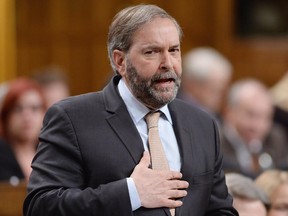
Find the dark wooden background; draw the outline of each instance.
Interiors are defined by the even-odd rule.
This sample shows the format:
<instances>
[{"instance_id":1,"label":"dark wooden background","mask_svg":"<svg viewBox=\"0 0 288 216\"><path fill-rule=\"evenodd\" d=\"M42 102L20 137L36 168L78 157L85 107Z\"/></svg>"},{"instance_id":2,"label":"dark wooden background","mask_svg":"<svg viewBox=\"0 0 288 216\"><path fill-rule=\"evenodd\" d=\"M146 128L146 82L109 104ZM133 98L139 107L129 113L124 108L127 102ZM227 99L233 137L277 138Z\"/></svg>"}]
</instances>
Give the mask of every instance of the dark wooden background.
<instances>
[{"instance_id":1,"label":"dark wooden background","mask_svg":"<svg viewBox=\"0 0 288 216\"><path fill-rule=\"evenodd\" d=\"M107 55L106 43L108 28L115 13L126 6L143 2L143 1L120 0L16 0L17 53L17 75L30 75L36 70L49 65L57 65L63 68L69 76L72 94L78 94L101 89L112 75ZM242 38L235 34L235 1L227 0L157 0L144 2L156 4L162 7L178 20L184 31L184 39L182 45L182 53L185 54L189 49L199 46L212 46L227 56L234 66L234 80L249 76L260 79L269 86L278 81L288 68L288 38L282 37L271 38L267 37L247 38Z\"/></svg>"}]
</instances>

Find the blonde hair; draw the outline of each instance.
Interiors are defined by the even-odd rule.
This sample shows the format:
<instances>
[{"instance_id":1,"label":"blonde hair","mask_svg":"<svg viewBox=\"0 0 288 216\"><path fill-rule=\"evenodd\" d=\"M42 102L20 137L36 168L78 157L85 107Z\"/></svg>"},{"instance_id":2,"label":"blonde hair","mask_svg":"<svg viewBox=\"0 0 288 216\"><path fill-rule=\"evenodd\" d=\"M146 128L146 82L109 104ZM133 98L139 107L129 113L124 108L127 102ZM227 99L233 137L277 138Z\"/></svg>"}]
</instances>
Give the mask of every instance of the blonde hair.
<instances>
[{"instance_id":1,"label":"blonde hair","mask_svg":"<svg viewBox=\"0 0 288 216\"><path fill-rule=\"evenodd\" d=\"M288 184L288 171L285 171L273 169L271 170L269 170L265 171L256 178L255 182L258 187L262 188L262 189L266 194L270 199L273 193L280 185L284 184Z\"/></svg>"}]
</instances>

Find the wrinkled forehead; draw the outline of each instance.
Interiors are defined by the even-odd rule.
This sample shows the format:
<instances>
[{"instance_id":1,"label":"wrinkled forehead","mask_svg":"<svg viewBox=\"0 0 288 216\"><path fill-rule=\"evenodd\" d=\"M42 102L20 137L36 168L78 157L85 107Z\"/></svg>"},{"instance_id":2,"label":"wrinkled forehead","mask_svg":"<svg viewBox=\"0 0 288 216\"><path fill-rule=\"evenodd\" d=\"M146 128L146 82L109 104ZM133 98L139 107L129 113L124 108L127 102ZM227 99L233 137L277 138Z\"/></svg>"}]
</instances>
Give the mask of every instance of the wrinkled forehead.
<instances>
[{"instance_id":1,"label":"wrinkled forehead","mask_svg":"<svg viewBox=\"0 0 288 216\"><path fill-rule=\"evenodd\" d=\"M143 24L140 28L135 31L131 38L131 45L133 45L133 43L141 43L149 45L153 45L153 43L157 44L162 43L171 43L171 46L175 46L180 45L180 40L179 33L176 26L175 25L170 19L166 18L161 18L159 17L154 19L150 22Z\"/></svg>"}]
</instances>

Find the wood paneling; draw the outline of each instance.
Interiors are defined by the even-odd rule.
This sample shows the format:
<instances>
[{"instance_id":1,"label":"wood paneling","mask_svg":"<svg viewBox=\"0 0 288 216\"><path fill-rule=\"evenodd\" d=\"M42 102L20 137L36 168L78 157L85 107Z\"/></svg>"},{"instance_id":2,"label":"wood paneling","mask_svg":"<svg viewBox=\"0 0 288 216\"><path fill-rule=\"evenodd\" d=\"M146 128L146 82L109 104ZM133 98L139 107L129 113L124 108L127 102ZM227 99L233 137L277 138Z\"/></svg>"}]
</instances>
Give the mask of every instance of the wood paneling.
<instances>
[{"instance_id":1,"label":"wood paneling","mask_svg":"<svg viewBox=\"0 0 288 216\"><path fill-rule=\"evenodd\" d=\"M14 78L16 75L16 42L15 19L15 1L13 0L1 0L0 3L0 83Z\"/></svg>"},{"instance_id":2,"label":"wood paneling","mask_svg":"<svg viewBox=\"0 0 288 216\"><path fill-rule=\"evenodd\" d=\"M0 182L0 195L1 193L0 200L0 215L3 216L22 216L23 203L25 198L27 194L27 190L26 183L22 182L18 185L17 186L13 186L8 182Z\"/></svg>"},{"instance_id":3,"label":"wood paneling","mask_svg":"<svg viewBox=\"0 0 288 216\"><path fill-rule=\"evenodd\" d=\"M213 10L215 15L214 20L214 35L215 35L213 43L215 47L226 55L232 61L234 68L234 80L241 79L239 78L253 77L262 81L269 86L271 86L277 82L285 73L288 69L288 37L284 38L274 37L267 37L265 38L260 36L252 38L242 38L236 35L234 30L235 28L234 24L235 16L235 1L225 0L220 1L214 1Z\"/></svg>"},{"instance_id":4,"label":"wood paneling","mask_svg":"<svg viewBox=\"0 0 288 216\"><path fill-rule=\"evenodd\" d=\"M69 74L72 94L77 94L101 89L112 75L107 55L106 43L109 24L116 12L126 6L144 2L137 0L82 0L51 0L47 1L29 0L16 1L17 23L17 46L18 54L17 63L18 67L17 75L30 75L36 70L50 64L59 65ZM285 71L288 67L287 40L245 40L237 37L233 32L234 26L234 1L228 0L215 1L205 0L184 0L178 1L168 0L146 1L146 3L156 4L165 9L178 20L184 31L182 50L183 54L190 49L199 46L212 46L216 48L231 60L235 70L234 79L241 78L247 76L253 76L262 80L271 86Z\"/></svg>"},{"instance_id":5,"label":"wood paneling","mask_svg":"<svg viewBox=\"0 0 288 216\"><path fill-rule=\"evenodd\" d=\"M108 29L108 21L112 17L109 15L104 15L103 12L98 13L98 11L110 11L112 6L105 8L111 4L104 4L103 8L94 1L57 0L45 1L17 1L18 23L18 61L19 66L18 75L31 75L34 71L49 65L58 65L69 74L72 95L94 90L106 82L105 74L109 72L108 61L106 51L106 37Z\"/></svg>"}]
</instances>

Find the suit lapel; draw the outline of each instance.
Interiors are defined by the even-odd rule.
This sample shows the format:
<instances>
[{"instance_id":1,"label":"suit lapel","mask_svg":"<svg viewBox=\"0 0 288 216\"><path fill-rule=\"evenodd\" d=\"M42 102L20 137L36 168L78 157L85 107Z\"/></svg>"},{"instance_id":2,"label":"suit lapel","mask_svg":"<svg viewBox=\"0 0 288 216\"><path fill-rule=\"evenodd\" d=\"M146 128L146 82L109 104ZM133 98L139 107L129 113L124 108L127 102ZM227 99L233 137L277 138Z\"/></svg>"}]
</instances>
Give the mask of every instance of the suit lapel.
<instances>
[{"instance_id":1,"label":"suit lapel","mask_svg":"<svg viewBox=\"0 0 288 216\"><path fill-rule=\"evenodd\" d=\"M104 88L103 93L105 106L107 112L112 113L108 118L107 116L107 121L111 127L121 140L124 145L135 162L137 164L142 156L144 151L142 140L136 127L133 122L129 113L118 91L117 86L119 81L121 77L115 76L111 82Z\"/></svg>"},{"instance_id":2,"label":"suit lapel","mask_svg":"<svg viewBox=\"0 0 288 216\"><path fill-rule=\"evenodd\" d=\"M173 102L169 104L169 108L173 123L173 127L177 141L179 148L181 160L181 172L183 175L183 179L188 179L186 175L184 174L189 173L191 173L191 164L193 164L193 160L194 160L192 152L192 145L194 141L193 138L193 134L188 130L189 126L184 124L187 122L186 117L181 115L181 112L176 112L176 107ZM176 215L181 215L181 213L183 206L176 208L175 216ZM180 200L184 203L184 201L185 197Z\"/></svg>"},{"instance_id":3,"label":"suit lapel","mask_svg":"<svg viewBox=\"0 0 288 216\"><path fill-rule=\"evenodd\" d=\"M112 113L107 119L108 123L118 136L135 162L135 164L139 163L139 159L142 157L144 149L143 145L142 140L137 129L132 120L127 109L118 92L117 87L120 77L115 76L109 84L104 90L104 102L106 107L106 111ZM183 174L183 170L187 169L192 161L192 152L191 137L189 132L183 123L185 122L185 116L181 116L180 112L176 112L176 106L172 103L168 105L170 111L173 123L173 126L179 147L182 165L181 169ZM167 216L171 215L168 208L163 208L164 211ZM176 208L176 215L180 215L181 212L181 208Z\"/></svg>"},{"instance_id":4,"label":"suit lapel","mask_svg":"<svg viewBox=\"0 0 288 216\"><path fill-rule=\"evenodd\" d=\"M107 119L108 122L116 134L117 134L135 162L135 164L137 164L142 156L144 151L142 140L130 116L128 112L128 111L121 110Z\"/></svg>"},{"instance_id":5,"label":"suit lapel","mask_svg":"<svg viewBox=\"0 0 288 216\"><path fill-rule=\"evenodd\" d=\"M186 164L191 164L192 160L192 150L193 134L190 133L192 132L188 130L189 126L184 125L187 121L185 120L185 116L182 116L180 112L176 112L176 107L173 102L169 105L169 108L173 123L173 127L178 144L180 153L182 166L181 167L181 171L185 170L187 168Z\"/></svg>"}]
</instances>

